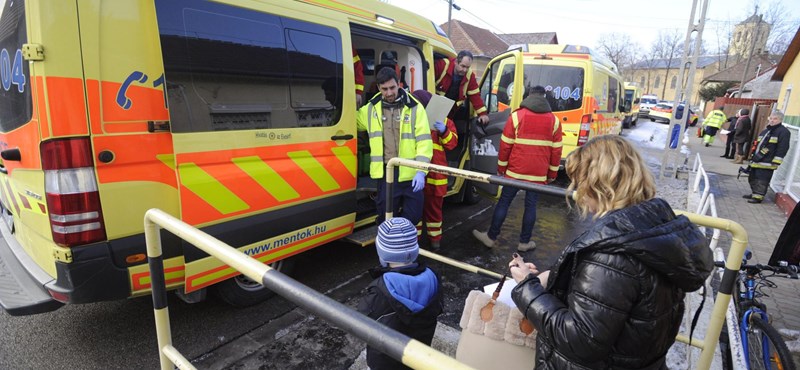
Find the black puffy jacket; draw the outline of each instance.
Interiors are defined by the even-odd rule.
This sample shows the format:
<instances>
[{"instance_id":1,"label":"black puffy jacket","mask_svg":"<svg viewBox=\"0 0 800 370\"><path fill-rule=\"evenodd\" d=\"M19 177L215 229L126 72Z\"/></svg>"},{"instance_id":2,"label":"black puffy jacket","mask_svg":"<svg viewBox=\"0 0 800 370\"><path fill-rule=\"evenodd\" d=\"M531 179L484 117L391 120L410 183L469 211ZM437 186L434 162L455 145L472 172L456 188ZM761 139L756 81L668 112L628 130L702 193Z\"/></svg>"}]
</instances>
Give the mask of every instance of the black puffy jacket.
<instances>
[{"instance_id":1,"label":"black puffy jacket","mask_svg":"<svg viewBox=\"0 0 800 370\"><path fill-rule=\"evenodd\" d=\"M713 267L712 254L703 235L685 216L677 216L663 199L651 199L640 204L612 212L601 218L566 248L552 269L546 289L533 274L519 283L511 295L517 306L538 330L536 369L665 369L665 355L675 339L684 311L684 293L700 289Z\"/></svg>"},{"instance_id":2,"label":"black puffy jacket","mask_svg":"<svg viewBox=\"0 0 800 370\"><path fill-rule=\"evenodd\" d=\"M430 345L434 335L437 323L437 319L443 310L440 279L434 271L419 262L406 266L394 268L380 268L370 270L370 275L375 279L367 288L367 293L358 304L358 311L381 323L425 344ZM402 370L410 368L382 353L375 348L368 346L367 351L367 364L371 369L380 370Z\"/></svg>"}]
</instances>

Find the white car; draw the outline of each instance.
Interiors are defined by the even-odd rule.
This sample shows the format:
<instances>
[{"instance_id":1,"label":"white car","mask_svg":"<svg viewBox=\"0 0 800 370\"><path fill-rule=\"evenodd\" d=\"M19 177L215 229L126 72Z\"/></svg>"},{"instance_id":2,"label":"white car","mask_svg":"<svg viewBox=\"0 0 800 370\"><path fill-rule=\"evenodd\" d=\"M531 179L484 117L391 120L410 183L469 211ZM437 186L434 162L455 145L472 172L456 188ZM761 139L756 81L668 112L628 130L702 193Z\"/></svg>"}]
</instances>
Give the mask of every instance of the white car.
<instances>
[{"instance_id":1,"label":"white car","mask_svg":"<svg viewBox=\"0 0 800 370\"><path fill-rule=\"evenodd\" d=\"M659 100L656 95L643 95L640 100L639 110L638 117L648 117L651 109L658 104Z\"/></svg>"}]
</instances>

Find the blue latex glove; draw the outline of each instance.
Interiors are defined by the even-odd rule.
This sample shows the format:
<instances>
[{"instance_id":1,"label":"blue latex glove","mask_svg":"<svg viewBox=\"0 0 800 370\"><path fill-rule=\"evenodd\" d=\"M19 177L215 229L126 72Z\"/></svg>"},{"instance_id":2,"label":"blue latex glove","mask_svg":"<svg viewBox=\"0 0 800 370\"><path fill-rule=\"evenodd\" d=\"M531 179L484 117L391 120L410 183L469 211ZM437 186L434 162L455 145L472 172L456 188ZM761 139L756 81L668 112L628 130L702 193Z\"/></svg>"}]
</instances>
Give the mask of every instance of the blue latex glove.
<instances>
[{"instance_id":1,"label":"blue latex glove","mask_svg":"<svg viewBox=\"0 0 800 370\"><path fill-rule=\"evenodd\" d=\"M447 129L446 125L442 122L441 121L437 121L433 124L436 129L440 134L444 134L445 133Z\"/></svg>"},{"instance_id":2,"label":"blue latex glove","mask_svg":"<svg viewBox=\"0 0 800 370\"><path fill-rule=\"evenodd\" d=\"M425 182L425 173L421 172L418 171L415 175L412 180L412 188L414 192L418 192L424 188Z\"/></svg>"}]
</instances>

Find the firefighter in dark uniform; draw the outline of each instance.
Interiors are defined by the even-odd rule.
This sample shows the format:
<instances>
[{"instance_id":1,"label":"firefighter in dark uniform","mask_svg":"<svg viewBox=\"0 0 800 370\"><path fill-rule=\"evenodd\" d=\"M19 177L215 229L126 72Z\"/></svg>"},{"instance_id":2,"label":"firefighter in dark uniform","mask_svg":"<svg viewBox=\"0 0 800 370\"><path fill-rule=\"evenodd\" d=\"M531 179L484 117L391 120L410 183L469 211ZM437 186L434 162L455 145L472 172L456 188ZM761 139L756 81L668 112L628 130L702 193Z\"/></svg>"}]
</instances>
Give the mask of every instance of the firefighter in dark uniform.
<instances>
[{"instance_id":1,"label":"firefighter in dark uniform","mask_svg":"<svg viewBox=\"0 0 800 370\"><path fill-rule=\"evenodd\" d=\"M750 203L761 203L767 193L768 187L774 172L782 162L790 147L790 142L791 136L789 131L786 127L782 125L783 113L776 110L769 115L767 127L759 134L756 149L751 160L749 175L749 183L751 188L752 194L743 196Z\"/></svg>"}]
</instances>

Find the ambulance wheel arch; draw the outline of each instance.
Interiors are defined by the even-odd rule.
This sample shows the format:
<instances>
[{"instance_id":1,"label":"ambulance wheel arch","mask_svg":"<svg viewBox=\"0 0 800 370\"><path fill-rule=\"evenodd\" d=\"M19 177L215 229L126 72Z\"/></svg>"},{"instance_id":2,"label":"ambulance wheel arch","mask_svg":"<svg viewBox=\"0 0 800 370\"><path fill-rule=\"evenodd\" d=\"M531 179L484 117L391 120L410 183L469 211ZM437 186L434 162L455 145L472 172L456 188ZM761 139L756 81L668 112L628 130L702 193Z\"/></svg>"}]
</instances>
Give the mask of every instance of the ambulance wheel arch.
<instances>
[{"instance_id":1,"label":"ambulance wheel arch","mask_svg":"<svg viewBox=\"0 0 800 370\"><path fill-rule=\"evenodd\" d=\"M212 286L212 293L224 302L235 307L247 307L261 303L275 295L276 294L259 283L243 275L237 276L223 281ZM296 259L291 257L271 263L269 266L286 275L290 275L294 269L296 264Z\"/></svg>"}]
</instances>

